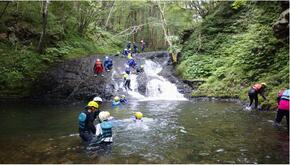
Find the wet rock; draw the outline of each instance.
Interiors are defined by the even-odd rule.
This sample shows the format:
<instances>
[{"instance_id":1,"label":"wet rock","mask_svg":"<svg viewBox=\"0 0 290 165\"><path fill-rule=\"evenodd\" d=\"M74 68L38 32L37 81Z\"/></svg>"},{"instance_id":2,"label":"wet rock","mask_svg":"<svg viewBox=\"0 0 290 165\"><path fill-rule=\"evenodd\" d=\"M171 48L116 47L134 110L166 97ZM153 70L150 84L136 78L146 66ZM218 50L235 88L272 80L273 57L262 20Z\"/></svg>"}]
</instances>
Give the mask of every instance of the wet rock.
<instances>
[{"instance_id":1,"label":"wet rock","mask_svg":"<svg viewBox=\"0 0 290 165\"><path fill-rule=\"evenodd\" d=\"M274 23L273 28L274 33L277 38L285 38L289 37L289 8L281 13L279 18L277 22Z\"/></svg>"},{"instance_id":2,"label":"wet rock","mask_svg":"<svg viewBox=\"0 0 290 165\"><path fill-rule=\"evenodd\" d=\"M124 71L127 59L121 56L116 56L112 57L113 61L113 70L109 72L104 72L104 76L94 76L93 69L94 64L97 58L103 59L103 56L92 56L88 57L62 62L50 68L36 83L32 92L33 94L32 99L39 102L45 102L51 104L56 103L54 104L71 103L85 100L86 101L91 100L93 97L98 96L102 97L105 101L110 100L113 96L123 94L121 90L117 91L117 84L124 80L120 74ZM192 88L182 81L179 81L173 65L170 65L168 52L164 51L158 52L147 52L136 55L136 60L138 64L143 64L145 59L150 59L162 65L163 69L160 74L160 75L165 77L166 79L175 84L180 92L189 98ZM148 79L147 75L140 73L137 79L139 85L138 90L142 95L146 95L146 88Z\"/></svg>"},{"instance_id":3,"label":"wet rock","mask_svg":"<svg viewBox=\"0 0 290 165\"><path fill-rule=\"evenodd\" d=\"M137 79L138 85L138 92L143 95L147 94L146 93L146 88L148 80L148 76L147 78L146 74L142 73L140 74L139 74Z\"/></svg>"}]
</instances>

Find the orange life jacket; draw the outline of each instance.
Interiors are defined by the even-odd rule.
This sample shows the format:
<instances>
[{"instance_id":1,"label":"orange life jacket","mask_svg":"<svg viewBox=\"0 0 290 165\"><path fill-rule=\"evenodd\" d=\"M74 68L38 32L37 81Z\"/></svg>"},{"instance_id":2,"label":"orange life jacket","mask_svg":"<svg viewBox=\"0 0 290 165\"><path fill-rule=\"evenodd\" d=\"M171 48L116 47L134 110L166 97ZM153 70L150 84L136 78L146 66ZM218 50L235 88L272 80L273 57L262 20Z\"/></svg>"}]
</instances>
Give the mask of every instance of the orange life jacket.
<instances>
[{"instance_id":1,"label":"orange life jacket","mask_svg":"<svg viewBox=\"0 0 290 165\"><path fill-rule=\"evenodd\" d=\"M99 66L97 67L101 66L102 66L102 65L101 61L96 61L95 64L95 66Z\"/></svg>"},{"instance_id":2,"label":"orange life jacket","mask_svg":"<svg viewBox=\"0 0 290 165\"><path fill-rule=\"evenodd\" d=\"M255 91L259 91L262 87L262 86L263 85L258 83L253 86L252 87Z\"/></svg>"}]
</instances>

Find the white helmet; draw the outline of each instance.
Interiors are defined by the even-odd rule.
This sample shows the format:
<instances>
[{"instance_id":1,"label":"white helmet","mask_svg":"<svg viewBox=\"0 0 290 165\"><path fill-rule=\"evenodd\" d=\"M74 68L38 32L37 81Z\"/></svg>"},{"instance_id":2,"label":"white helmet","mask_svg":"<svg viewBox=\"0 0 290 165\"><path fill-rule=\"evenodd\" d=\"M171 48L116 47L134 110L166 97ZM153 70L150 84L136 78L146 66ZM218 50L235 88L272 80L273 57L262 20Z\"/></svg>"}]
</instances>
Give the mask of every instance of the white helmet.
<instances>
[{"instance_id":1,"label":"white helmet","mask_svg":"<svg viewBox=\"0 0 290 165\"><path fill-rule=\"evenodd\" d=\"M99 97L94 97L93 101L98 102L96 101L103 102L101 98Z\"/></svg>"},{"instance_id":2,"label":"white helmet","mask_svg":"<svg viewBox=\"0 0 290 165\"><path fill-rule=\"evenodd\" d=\"M108 59L110 57L107 56L104 58Z\"/></svg>"},{"instance_id":3,"label":"white helmet","mask_svg":"<svg viewBox=\"0 0 290 165\"><path fill-rule=\"evenodd\" d=\"M101 121L108 120L110 116L110 113L107 111L101 111L99 114L99 118Z\"/></svg>"}]
</instances>

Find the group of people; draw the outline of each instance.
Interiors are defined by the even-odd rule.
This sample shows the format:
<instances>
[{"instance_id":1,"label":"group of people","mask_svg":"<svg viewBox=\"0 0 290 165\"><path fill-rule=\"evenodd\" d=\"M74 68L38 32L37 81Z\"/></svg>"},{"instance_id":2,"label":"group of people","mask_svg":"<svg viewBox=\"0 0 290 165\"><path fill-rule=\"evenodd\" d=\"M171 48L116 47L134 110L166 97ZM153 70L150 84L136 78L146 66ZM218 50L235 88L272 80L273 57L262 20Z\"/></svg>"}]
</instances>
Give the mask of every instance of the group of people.
<instances>
[{"instance_id":1,"label":"group of people","mask_svg":"<svg viewBox=\"0 0 290 165\"><path fill-rule=\"evenodd\" d=\"M131 84L131 68L135 70L136 70L137 75L138 74L144 72L144 65L139 65L135 60L133 56L135 55L130 53L131 48L130 50L130 43L131 45L130 41L127 46L127 48L129 47L128 52L127 49L124 49L125 54L124 52L123 54L128 60L126 65L125 68L124 72L121 74L123 74L124 84L124 88L127 90L132 90L131 87L130 82ZM143 44L143 39L142 42Z\"/></svg>"},{"instance_id":2,"label":"group of people","mask_svg":"<svg viewBox=\"0 0 290 165\"><path fill-rule=\"evenodd\" d=\"M128 102L128 100L127 100L125 95L121 95L119 98L119 96L115 96L112 102L112 106L117 106L123 104L127 104Z\"/></svg>"},{"instance_id":3,"label":"group of people","mask_svg":"<svg viewBox=\"0 0 290 165\"><path fill-rule=\"evenodd\" d=\"M129 40L128 42L125 49L124 49L122 54L125 56L128 56L129 53L136 53L140 52L138 50L138 46L136 42L133 42L133 52L130 50L132 50L131 47L131 43ZM145 45L146 45L144 41L143 42L143 38L140 42L141 44L141 52L144 52L145 50Z\"/></svg>"},{"instance_id":4,"label":"group of people","mask_svg":"<svg viewBox=\"0 0 290 165\"><path fill-rule=\"evenodd\" d=\"M278 93L277 100L278 107L276 116L275 120L274 125L280 125L281 122L283 117L286 116L288 130L289 128L289 91L290 93L289 89L286 89L282 90ZM266 83L257 83L253 85L248 92L248 95L250 100L249 107L248 105L247 109L252 109L252 103L255 102L254 107L254 109L262 109L257 105L259 104L258 99L258 94L260 94L263 98L264 100L268 100L267 99L264 94L266 89L267 85Z\"/></svg>"},{"instance_id":5,"label":"group of people","mask_svg":"<svg viewBox=\"0 0 290 165\"><path fill-rule=\"evenodd\" d=\"M112 129L113 125L111 121L113 118L108 111L101 111L100 108L101 103L102 104L103 100L99 97L95 97L93 100L88 103L84 110L80 113L78 118L79 122L79 135L84 142L89 146L101 145L105 144L105 145L113 142L113 136ZM138 122L142 121L143 114L140 112L135 112L134 115L134 122ZM95 125L95 120L97 123L96 127ZM127 101L124 97L123 100Z\"/></svg>"},{"instance_id":6,"label":"group of people","mask_svg":"<svg viewBox=\"0 0 290 165\"><path fill-rule=\"evenodd\" d=\"M134 50L135 51L131 52L131 42L128 42L127 45L122 54L127 58L128 58L127 64L125 68L125 70L122 74L124 81L124 88L127 90L132 90L130 85L131 81L130 75L131 73L131 68L135 69L137 74L144 72L144 65L138 65L138 64L133 57L134 53L138 53L138 47L135 41L133 45ZM108 72L112 69L113 65L113 60L107 56L106 56L104 60L104 63L98 58L95 62L93 69L95 76L102 75L100 76L104 76L103 72L104 72L105 69ZM142 39L141 42L141 49L143 53L145 49L145 43Z\"/></svg>"},{"instance_id":7,"label":"group of people","mask_svg":"<svg viewBox=\"0 0 290 165\"><path fill-rule=\"evenodd\" d=\"M105 69L108 72L112 69L113 65L113 60L107 56L106 56L104 60L104 64L103 65L102 61L98 58L95 63L94 66L93 70L96 76L98 76L99 75L104 76L103 73Z\"/></svg>"}]
</instances>

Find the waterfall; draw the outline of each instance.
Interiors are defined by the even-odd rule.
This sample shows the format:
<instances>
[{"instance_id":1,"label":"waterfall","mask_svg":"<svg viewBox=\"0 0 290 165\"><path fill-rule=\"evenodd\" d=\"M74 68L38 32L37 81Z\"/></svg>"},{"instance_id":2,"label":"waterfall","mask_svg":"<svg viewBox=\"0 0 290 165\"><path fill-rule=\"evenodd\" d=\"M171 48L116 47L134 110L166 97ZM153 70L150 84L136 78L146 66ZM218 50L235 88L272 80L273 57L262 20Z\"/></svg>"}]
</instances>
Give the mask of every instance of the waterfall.
<instances>
[{"instance_id":1,"label":"waterfall","mask_svg":"<svg viewBox=\"0 0 290 165\"><path fill-rule=\"evenodd\" d=\"M172 83L167 80L163 77L158 75L158 73L162 71L162 67L160 64L156 63L151 60L145 60L144 71L148 79L148 81L146 87L146 96L141 95L138 91L138 83L137 81L138 75L134 74L131 74L131 85L132 91L128 91L128 94L137 99L141 101L154 100L187 100L180 92L179 94L177 87Z\"/></svg>"},{"instance_id":2,"label":"waterfall","mask_svg":"<svg viewBox=\"0 0 290 165\"><path fill-rule=\"evenodd\" d=\"M147 82L146 89L146 95L149 100L187 100L180 92L179 94L177 87L172 83L167 80L163 77L158 75L158 73L162 71L162 67L161 65L150 60L146 60L145 63L145 68L144 66L145 74L149 77L149 81Z\"/></svg>"}]
</instances>

